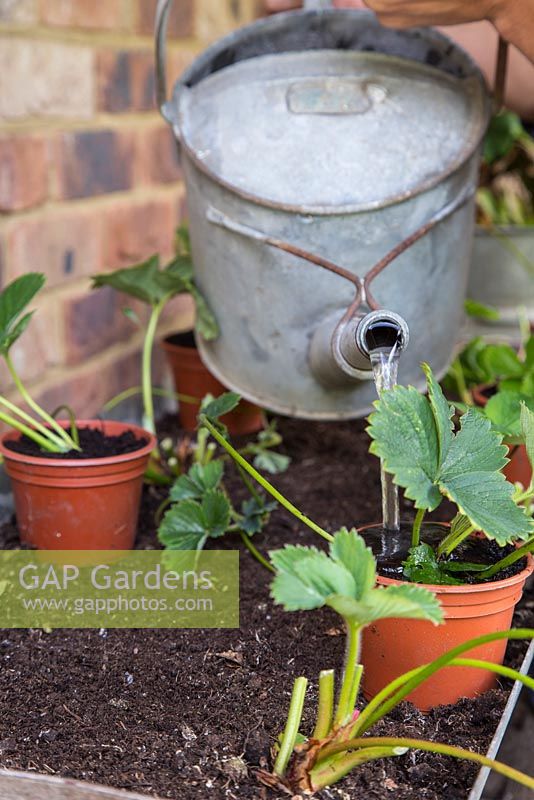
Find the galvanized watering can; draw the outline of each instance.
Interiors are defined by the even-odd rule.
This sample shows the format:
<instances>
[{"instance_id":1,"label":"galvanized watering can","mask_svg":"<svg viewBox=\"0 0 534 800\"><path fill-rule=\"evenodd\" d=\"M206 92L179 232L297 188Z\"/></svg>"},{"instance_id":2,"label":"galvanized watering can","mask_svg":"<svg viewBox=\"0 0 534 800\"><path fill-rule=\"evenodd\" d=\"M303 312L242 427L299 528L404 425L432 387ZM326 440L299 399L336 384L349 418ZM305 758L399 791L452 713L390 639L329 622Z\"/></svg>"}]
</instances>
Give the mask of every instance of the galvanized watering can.
<instances>
[{"instance_id":1,"label":"galvanized watering can","mask_svg":"<svg viewBox=\"0 0 534 800\"><path fill-rule=\"evenodd\" d=\"M203 361L222 382L247 398L281 413L306 418L354 418L367 413L376 395L369 358L370 334L394 328L403 347L410 343L400 362L400 381L422 385L419 363L425 359L441 375L449 362L461 324L473 234L473 199L478 177L479 148L489 117L488 95L481 73L464 51L434 30L395 31L381 27L371 12L327 9L292 12L262 19L218 41L195 60L174 87L173 98L167 101L165 74L165 26L171 0L160 0L156 23L159 103L178 141L186 181L192 245L197 281L217 316L222 333L216 342L198 342Z\"/></svg>"}]
</instances>

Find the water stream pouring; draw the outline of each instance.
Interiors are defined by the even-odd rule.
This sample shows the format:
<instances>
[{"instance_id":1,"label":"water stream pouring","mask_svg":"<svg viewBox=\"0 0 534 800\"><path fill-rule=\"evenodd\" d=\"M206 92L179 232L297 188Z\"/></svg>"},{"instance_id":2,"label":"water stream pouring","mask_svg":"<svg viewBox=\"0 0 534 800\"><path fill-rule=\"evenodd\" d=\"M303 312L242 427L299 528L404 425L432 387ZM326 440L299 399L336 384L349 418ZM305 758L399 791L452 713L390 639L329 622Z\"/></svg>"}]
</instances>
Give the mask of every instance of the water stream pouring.
<instances>
[{"instance_id":1,"label":"water stream pouring","mask_svg":"<svg viewBox=\"0 0 534 800\"><path fill-rule=\"evenodd\" d=\"M304 418L342 419L366 415L376 395L373 379L378 352L405 349L409 332L412 342L400 360L399 380L421 386L420 361L427 360L439 376L447 369L463 319L463 305L470 260L480 145L491 109L482 74L466 53L439 32L428 29L401 31L383 28L371 12L342 9L302 10L263 18L213 44L184 72L168 99L165 72L165 30L171 0L159 0L156 24L157 81L159 106L175 135L185 175L195 278L217 317L222 335L214 342L197 341L201 356L212 372L229 388L274 411ZM394 359L383 362L379 384L393 374ZM395 525L395 513L389 512L387 525ZM392 349L389 337L402 337Z\"/></svg>"}]
</instances>

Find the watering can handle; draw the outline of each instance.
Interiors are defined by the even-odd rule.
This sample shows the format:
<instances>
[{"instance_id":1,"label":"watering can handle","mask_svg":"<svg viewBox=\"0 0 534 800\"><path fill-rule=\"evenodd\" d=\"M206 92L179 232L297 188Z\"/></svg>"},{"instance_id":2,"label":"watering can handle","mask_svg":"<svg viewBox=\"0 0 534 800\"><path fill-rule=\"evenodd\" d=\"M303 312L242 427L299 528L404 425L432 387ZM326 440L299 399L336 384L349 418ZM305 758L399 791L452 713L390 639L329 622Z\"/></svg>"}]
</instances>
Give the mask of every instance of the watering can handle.
<instances>
[{"instance_id":1,"label":"watering can handle","mask_svg":"<svg viewBox=\"0 0 534 800\"><path fill-rule=\"evenodd\" d=\"M166 37L168 21L172 0L158 0L155 18L155 52L156 74L156 86L157 102L163 116L166 117L165 110L167 99L166 54Z\"/></svg>"}]
</instances>

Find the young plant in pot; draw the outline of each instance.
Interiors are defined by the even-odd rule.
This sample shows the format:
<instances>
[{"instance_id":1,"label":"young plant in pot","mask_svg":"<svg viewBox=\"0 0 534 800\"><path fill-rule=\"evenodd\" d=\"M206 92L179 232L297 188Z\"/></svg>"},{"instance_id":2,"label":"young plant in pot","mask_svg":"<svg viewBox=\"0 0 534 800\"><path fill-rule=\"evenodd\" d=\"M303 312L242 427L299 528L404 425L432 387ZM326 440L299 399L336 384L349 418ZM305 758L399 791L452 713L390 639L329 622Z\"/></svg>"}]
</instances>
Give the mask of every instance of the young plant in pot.
<instances>
[{"instance_id":1,"label":"young plant in pot","mask_svg":"<svg viewBox=\"0 0 534 800\"><path fill-rule=\"evenodd\" d=\"M511 482L519 482L528 487L532 477L532 470L526 451L520 420L521 403L534 411L534 336L527 330L520 347L516 349L508 344L488 343L479 337L471 341L458 356L451 366L444 384L465 405L475 405L481 409L509 447L509 462L504 469L504 473Z\"/></svg>"},{"instance_id":2,"label":"young plant in pot","mask_svg":"<svg viewBox=\"0 0 534 800\"><path fill-rule=\"evenodd\" d=\"M136 426L115 422L76 420L69 407L63 406L57 411L66 411L69 418L67 422L59 422L33 399L17 373L11 355L11 348L30 324L32 313L26 310L45 283L44 275L29 272L11 283L0 292L0 355L4 360L22 401L20 405L0 394L0 421L12 429L0 439L0 450L13 490L17 521L23 543L43 549L56 550L111 550L132 548L134 542L144 472L156 440L150 433Z\"/></svg>"},{"instance_id":3,"label":"young plant in pot","mask_svg":"<svg viewBox=\"0 0 534 800\"><path fill-rule=\"evenodd\" d=\"M382 530L381 526L366 526L363 533L378 555L379 573L377 580L380 586L401 585L406 582L422 583L436 593L444 609L445 625L437 634L425 621L374 621L363 637L362 662L366 669L363 691L371 697L402 672L408 671L442 655L451 644L464 642L477 633L491 633L508 629L525 581L534 569L534 526L526 508L534 496L534 488L516 492L502 473L506 449L499 434L492 430L489 420L472 408L462 416L459 432L453 433L453 406L449 406L429 367L425 366L430 397L421 396L414 387L398 387L385 391L370 419L371 451L382 458L385 469L418 509L414 523L398 532ZM492 678L475 669L465 669L451 677L446 671L420 685L408 698L422 709L454 701L463 696L473 696L491 687ZM235 451L205 415L200 419L217 441L282 505L322 537L331 540L331 535L306 517ZM424 513L435 509L445 496L457 506L451 525L423 524ZM504 657L504 640L497 639L479 648L477 656L499 665ZM524 408L523 422L532 458L534 431L534 415Z\"/></svg>"},{"instance_id":4,"label":"young plant in pot","mask_svg":"<svg viewBox=\"0 0 534 800\"><path fill-rule=\"evenodd\" d=\"M261 782L275 789L296 796L313 794L334 784L354 769L372 760L404 756L409 750L421 750L459 759L465 759L490 768L530 789L534 789L534 778L486 757L453 745L407 737L387 737L382 734L380 723L403 700L445 668L453 675L467 668L518 680L530 688L534 688L534 680L511 669L490 663L475 655L484 646L513 639L532 639L534 631L527 629L486 634L446 650L437 659L399 675L379 692L363 710L357 708L361 679L366 677L368 669L360 658L363 633L376 625L393 620L397 624L410 620L432 628L443 621L443 612L434 594L425 588L406 583L377 588L376 564L372 552L355 530L343 529L330 536L329 554L312 547L288 546L270 554L276 573L271 592L273 599L288 611L306 611L328 606L341 616L346 630L347 642L344 667L336 704L335 700L335 671L325 668L319 675L316 720L313 730L304 732L301 727L308 680L299 676L294 683L287 720L274 749L272 773L261 769L257 775ZM399 637L399 649L404 644Z\"/></svg>"},{"instance_id":5,"label":"young plant in pot","mask_svg":"<svg viewBox=\"0 0 534 800\"><path fill-rule=\"evenodd\" d=\"M218 396L225 392L225 388L203 363L196 345L194 330L173 334L165 338L162 343L173 376L176 392L193 400L193 402L182 403L179 414L181 424L186 431L195 431L202 399L207 395ZM190 275L188 290L194 299L196 308L196 332L208 342L219 335L218 327L193 279L193 264L191 254L189 234L187 227L183 226L176 231L176 256L186 265ZM265 421L262 410L254 404L243 399L238 406L227 414L223 420L231 435L255 433L264 427Z\"/></svg>"}]
</instances>

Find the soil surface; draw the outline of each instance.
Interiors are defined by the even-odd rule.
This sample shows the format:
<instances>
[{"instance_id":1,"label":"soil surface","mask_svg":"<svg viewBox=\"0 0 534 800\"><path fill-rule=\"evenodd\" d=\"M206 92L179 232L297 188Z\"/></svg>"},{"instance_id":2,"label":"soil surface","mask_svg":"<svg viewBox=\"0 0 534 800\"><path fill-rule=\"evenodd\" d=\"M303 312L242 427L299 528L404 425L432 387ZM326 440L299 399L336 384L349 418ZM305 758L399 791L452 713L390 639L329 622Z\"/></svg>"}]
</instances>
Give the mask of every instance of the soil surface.
<instances>
[{"instance_id":1,"label":"soil surface","mask_svg":"<svg viewBox=\"0 0 534 800\"><path fill-rule=\"evenodd\" d=\"M137 438L132 431L128 430L118 435L106 435L98 428L93 427L89 428L80 428L78 432L81 451L71 450L64 453L46 453L31 439L24 435L19 439L5 442L6 448L18 453L34 457L60 459L79 460L123 455L140 449L148 443L148 438Z\"/></svg>"},{"instance_id":2,"label":"soil surface","mask_svg":"<svg viewBox=\"0 0 534 800\"><path fill-rule=\"evenodd\" d=\"M344 641L339 619L331 610L288 614L272 603L269 596L270 575L244 550L241 554L241 628L237 630L112 630L0 631L0 766L55 774L121 787L176 800L234 800L267 800L282 797L258 784L254 768L270 766L270 747L283 726L294 677L305 674L311 679L303 730L310 731L317 694L317 675L322 668L342 668ZM377 460L368 456L364 423L319 423L279 420L285 449L294 459L288 471L273 481L303 511L330 530L377 521L381 510ZM324 800L374 800L385 798L400 800L463 800L478 771L477 765L413 751L405 756L371 763L357 769L342 782L318 795ZM406 702L374 730L376 734L429 738L485 752L501 715L510 688L507 682L480 698L435 710L425 717ZM277 508L266 531L254 539L263 552L290 542L320 545L315 535L283 511ZM157 548L152 514L161 501L161 490L145 490L137 547ZM516 625L534 626L534 594L527 593L516 615ZM14 524L0 528L0 548L18 546ZM515 641L508 649L507 663L518 666L527 646ZM230 475L227 484L234 497L241 492L236 474ZM236 549L241 540L230 536L216 544ZM443 505L434 519L450 519L450 510ZM409 504L403 505L404 517L413 516Z\"/></svg>"}]
</instances>

